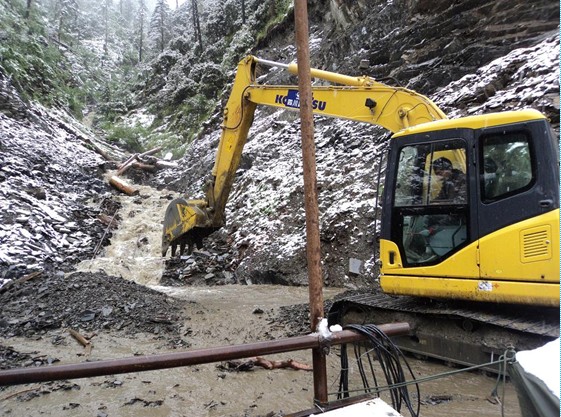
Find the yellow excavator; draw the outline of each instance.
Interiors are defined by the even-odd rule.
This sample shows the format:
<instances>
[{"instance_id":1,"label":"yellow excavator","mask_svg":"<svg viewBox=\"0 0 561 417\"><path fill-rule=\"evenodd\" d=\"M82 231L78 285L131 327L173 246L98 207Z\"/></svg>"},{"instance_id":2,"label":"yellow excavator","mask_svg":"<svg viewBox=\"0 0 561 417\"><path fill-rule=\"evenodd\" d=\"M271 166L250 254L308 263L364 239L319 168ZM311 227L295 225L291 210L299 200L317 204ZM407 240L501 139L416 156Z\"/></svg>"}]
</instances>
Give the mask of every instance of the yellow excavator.
<instances>
[{"instance_id":1,"label":"yellow excavator","mask_svg":"<svg viewBox=\"0 0 561 417\"><path fill-rule=\"evenodd\" d=\"M413 314L424 314L430 303L419 306L418 300L455 300L472 305L474 301L489 306L493 311L486 313L478 312L475 320L489 321L497 316L496 307L502 306L518 312L522 305L533 309L528 319L544 323L542 312L559 308L559 171L558 146L546 117L536 110L510 111L451 119L428 98L409 89L385 85L367 76L353 77L312 68L311 77L322 80L322 85L312 85L314 114L352 120L381 126L391 132L383 195L380 243L380 283L384 300L373 294L364 294L337 304L337 313L395 303L397 298L417 305L399 308ZM168 206L164 221L162 251L164 257L171 245L173 257L179 245L180 253L203 245L201 240L225 224L225 208L256 107L262 105L291 110L299 110L299 95L297 86L257 84L256 66L282 67L296 76L297 64L284 64L248 56L239 63L231 93L225 109L221 137L205 198L199 200L175 199ZM559 310L552 324L548 314L546 338L559 334ZM460 317L464 327L474 318L465 313ZM388 297L388 294L411 297ZM522 320L527 328L534 326Z\"/></svg>"}]
</instances>

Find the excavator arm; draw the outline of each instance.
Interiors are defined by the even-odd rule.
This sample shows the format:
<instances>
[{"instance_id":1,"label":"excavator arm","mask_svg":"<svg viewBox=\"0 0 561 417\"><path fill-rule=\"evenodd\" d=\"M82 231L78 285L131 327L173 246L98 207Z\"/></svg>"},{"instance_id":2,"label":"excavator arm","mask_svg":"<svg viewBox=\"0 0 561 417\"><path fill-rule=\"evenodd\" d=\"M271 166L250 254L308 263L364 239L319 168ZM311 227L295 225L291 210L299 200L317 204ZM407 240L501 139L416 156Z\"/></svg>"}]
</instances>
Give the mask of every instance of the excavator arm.
<instances>
[{"instance_id":1,"label":"excavator arm","mask_svg":"<svg viewBox=\"0 0 561 417\"><path fill-rule=\"evenodd\" d=\"M295 76L299 68L293 63L288 65L248 56L239 63L231 93L224 112L221 137L217 151L211 179L207 186L204 199L195 200L175 199L169 205L165 213L162 242L162 256L165 256L171 245L173 257L179 245L181 255L187 246L188 254L195 246L202 247L202 239L223 226L225 222L225 208L257 105L263 105L298 111L300 102L297 86L261 85L256 82L256 65L282 67ZM447 118L445 114L430 100L424 96L406 88L388 86L367 76L353 77L311 68L311 77L330 82L331 85L312 86L313 99L312 104L314 114L347 119L381 126L393 133L419 124Z\"/></svg>"}]
</instances>

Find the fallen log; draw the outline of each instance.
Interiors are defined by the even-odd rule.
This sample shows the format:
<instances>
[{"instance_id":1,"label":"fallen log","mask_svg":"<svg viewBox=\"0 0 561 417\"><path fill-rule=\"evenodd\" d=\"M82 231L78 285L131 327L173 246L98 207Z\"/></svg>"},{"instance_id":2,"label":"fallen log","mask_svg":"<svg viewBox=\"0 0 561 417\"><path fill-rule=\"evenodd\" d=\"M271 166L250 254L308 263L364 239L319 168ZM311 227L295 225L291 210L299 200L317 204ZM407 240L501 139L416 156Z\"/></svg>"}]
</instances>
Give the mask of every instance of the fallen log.
<instances>
[{"instance_id":1,"label":"fallen log","mask_svg":"<svg viewBox=\"0 0 561 417\"><path fill-rule=\"evenodd\" d=\"M237 371L247 371L251 369L255 366L258 366L269 370L276 369L289 368L297 370L313 371L313 367L293 360L291 359L280 361L279 360L275 361L268 360L262 357L254 357L241 361L228 361L227 364L229 369L233 369Z\"/></svg>"},{"instance_id":2,"label":"fallen log","mask_svg":"<svg viewBox=\"0 0 561 417\"><path fill-rule=\"evenodd\" d=\"M159 160L157 161L156 161L155 165L158 169L165 168L173 168L178 167L178 164L175 162L167 161L163 160Z\"/></svg>"},{"instance_id":3,"label":"fallen log","mask_svg":"<svg viewBox=\"0 0 561 417\"><path fill-rule=\"evenodd\" d=\"M95 151L102 156L105 160L110 161L111 159L111 157L100 147L91 140L87 138L83 137L82 136L82 140L83 140L91 146L94 150Z\"/></svg>"},{"instance_id":4,"label":"fallen log","mask_svg":"<svg viewBox=\"0 0 561 417\"><path fill-rule=\"evenodd\" d=\"M131 165L133 168L137 169L151 172L155 172L157 168L155 167L157 166L134 161Z\"/></svg>"},{"instance_id":5,"label":"fallen log","mask_svg":"<svg viewBox=\"0 0 561 417\"><path fill-rule=\"evenodd\" d=\"M11 281L10 281L0 288L0 293L2 293L8 290L14 286L18 285L22 283L33 279L42 275L43 271L39 271L33 272L15 280Z\"/></svg>"},{"instance_id":6,"label":"fallen log","mask_svg":"<svg viewBox=\"0 0 561 417\"><path fill-rule=\"evenodd\" d=\"M120 166L116 174L117 176L121 175L129 169L132 165L138 158L138 154L135 154L130 157L122 164Z\"/></svg>"},{"instance_id":7,"label":"fallen log","mask_svg":"<svg viewBox=\"0 0 561 417\"><path fill-rule=\"evenodd\" d=\"M128 195L132 196L140 194L138 193L140 192L129 185L127 183L116 176L111 176L109 180L109 183L117 189Z\"/></svg>"},{"instance_id":8,"label":"fallen log","mask_svg":"<svg viewBox=\"0 0 561 417\"><path fill-rule=\"evenodd\" d=\"M161 147L157 147L138 155L139 159L141 159L147 156L152 155L158 152L162 149Z\"/></svg>"}]
</instances>

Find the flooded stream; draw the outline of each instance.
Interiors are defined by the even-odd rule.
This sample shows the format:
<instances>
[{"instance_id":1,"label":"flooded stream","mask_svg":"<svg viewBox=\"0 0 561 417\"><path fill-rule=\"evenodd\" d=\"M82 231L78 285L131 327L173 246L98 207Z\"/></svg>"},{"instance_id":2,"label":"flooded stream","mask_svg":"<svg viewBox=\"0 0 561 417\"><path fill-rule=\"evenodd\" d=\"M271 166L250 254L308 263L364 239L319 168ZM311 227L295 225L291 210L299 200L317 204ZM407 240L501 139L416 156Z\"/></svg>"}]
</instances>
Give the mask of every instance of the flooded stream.
<instances>
[{"instance_id":1,"label":"flooded stream","mask_svg":"<svg viewBox=\"0 0 561 417\"><path fill-rule=\"evenodd\" d=\"M312 372L289 369L268 370L255 368L248 372L232 372L216 364L50 383L10 387L0 392L0 415L17 417L40 416L139 416L264 416L271 412L289 413L311 408L313 400L313 385ZM165 287L158 284L164 264L159 254L161 231L160 223L168 200L151 189L142 190L139 198L122 197L122 221L112 240L112 244L95 260L82 263L78 269L85 271L103 270L165 293L174 298L186 301L182 338L190 343L189 349L231 345L269 340L286 337L286 330L275 318L281 307L308 302L308 289L303 287L229 285L210 287ZM18 337L0 341L22 352L33 352L59 359L62 364L178 351L153 334L138 334L128 337L108 331L93 335L91 355L86 356L82 348L66 334L65 343L54 344L50 342L61 335L61 330L54 330L35 340ZM488 401L496 379L471 371L420 385L422 405L420 415L430 417L501 416L501 406ZM441 363L425 362L410 358L410 363L417 378L451 371ZM329 392L337 391L340 368L338 350L334 348L328 358ZM521 416L513 386L506 384L505 416ZM293 359L304 364L311 364L311 351L302 351L268 357L271 361ZM335 288L325 288L324 298L330 298L343 290ZM358 370L350 368L351 378L358 378Z\"/></svg>"}]
</instances>

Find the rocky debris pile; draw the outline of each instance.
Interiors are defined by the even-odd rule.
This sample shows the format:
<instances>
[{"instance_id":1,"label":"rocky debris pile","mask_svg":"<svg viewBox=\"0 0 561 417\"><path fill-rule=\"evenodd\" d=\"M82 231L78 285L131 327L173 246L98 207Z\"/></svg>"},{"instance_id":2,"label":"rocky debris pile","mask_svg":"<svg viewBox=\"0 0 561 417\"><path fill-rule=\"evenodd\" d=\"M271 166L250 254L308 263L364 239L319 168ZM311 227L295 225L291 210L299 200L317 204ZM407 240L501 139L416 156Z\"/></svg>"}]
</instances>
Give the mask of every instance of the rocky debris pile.
<instances>
[{"instance_id":1,"label":"rocky debris pile","mask_svg":"<svg viewBox=\"0 0 561 417\"><path fill-rule=\"evenodd\" d=\"M232 253L227 250L227 247L220 250L215 249L196 251L189 255L185 255L178 257L170 258L165 261L165 269L160 281L161 285L172 286L201 285L223 285L239 283L235 275L231 270L234 263Z\"/></svg>"},{"instance_id":2,"label":"rocky debris pile","mask_svg":"<svg viewBox=\"0 0 561 417\"><path fill-rule=\"evenodd\" d=\"M226 210L226 225L221 231L225 236L216 233L205 240L205 247L213 247L218 241L228 242L229 251L228 258L236 261L231 266L237 282L291 285L305 285L307 281L305 245L305 221L302 165L297 115L280 111L272 112L262 109L257 112L252 128L252 134L244 148L244 154ZM375 253L376 206L375 189L377 169L384 147L385 133L376 127L320 117L316 121L317 163L322 246L324 250L323 259L326 284L332 286L364 286L373 276L366 268L363 275L350 277L349 258L355 258L372 264ZM185 187L188 198L199 198L204 181L210 173L215 154L214 135L192 143L180 166L185 170L176 174L174 188ZM205 165L208 169L202 177L198 177L204 170Z\"/></svg>"},{"instance_id":3,"label":"rocky debris pile","mask_svg":"<svg viewBox=\"0 0 561 417\"><path fill-rule=\"evenodd\" d=\"M0 94L3 98L0 107L0 276L1 282L53 265L68 268L79 260L90 257L96 247L107 243L106 226L98 220L100 214L113 215L110 186L101 178L107 163L99 154L93 137L84 132L84 128L63 112L45 109L35 104L26 104L20 99L15 90L2 76L0 80Z\"/></svg>"},{"instance_id":4,"label":"rocky debris pile","mask_svg":"<svg viewBox=\"0 0 561 417\"><path fill-rule=\"evenodd\" d=\"M2 314L0 318L0 333L3 337L24 336L29 337L42 336L52 329L69 328L90 332L106 330L115 330L133 335L142 332L159 336L170 335L177 339L182 322L177 318L182 316L183 302L171 298L162 293L123 279L100 273L75 273L65 276L63 272L39 274L36 278L20 283L16 283L7 291L0 293L0 305L2 305Z\"/></svg>"}]
</instances>

